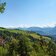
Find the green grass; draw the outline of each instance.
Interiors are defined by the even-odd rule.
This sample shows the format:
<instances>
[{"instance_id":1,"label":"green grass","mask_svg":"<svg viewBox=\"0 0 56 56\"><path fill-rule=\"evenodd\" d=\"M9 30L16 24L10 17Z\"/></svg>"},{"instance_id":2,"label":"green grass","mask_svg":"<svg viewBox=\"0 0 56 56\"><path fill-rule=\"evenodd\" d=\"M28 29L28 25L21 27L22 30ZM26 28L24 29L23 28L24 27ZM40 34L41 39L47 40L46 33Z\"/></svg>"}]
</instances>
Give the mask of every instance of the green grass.
<instances>
[{"instance_id":1,"label":"green grass","mask_svg":"<svg viewBox=\"0 0 56 56\"><path fill-rule=\"evenodd\" d=\"M0 56L6 56L7 52L7 49L2 47L1 45L0 48Z\"/></svg>"}]
</instances>

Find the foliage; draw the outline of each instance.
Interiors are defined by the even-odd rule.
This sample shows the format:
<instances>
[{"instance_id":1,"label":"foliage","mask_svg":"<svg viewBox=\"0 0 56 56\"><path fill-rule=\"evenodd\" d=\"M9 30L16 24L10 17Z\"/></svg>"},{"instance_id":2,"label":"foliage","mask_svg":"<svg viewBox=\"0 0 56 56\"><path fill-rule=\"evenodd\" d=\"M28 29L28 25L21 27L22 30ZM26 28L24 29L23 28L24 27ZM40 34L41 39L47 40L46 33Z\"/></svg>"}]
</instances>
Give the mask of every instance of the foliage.
<instances>
[{"instance_id":1,"label":"foliage","mask_svg":"<svg viewBox=\"0 0 56 56\"><path fill-rule=\"evenodd\" d=\"M0 56L56 56L56 45L55 41L48 37L42 36L33 32L24 31L22 30L18 30L10 29L0 28L0 38L1 36L4 40L4 45L0 45Z\"/></svg>"},{"instance_id":2,"label":"foliage","mask_svg":"<svg viewBox=\"0 0 56 56\"><path fill-rule=\"evenodd\" d=\"M0 12L3 13L5 9L6 3L5 1L4 3L0 3Z\"/></svg>"}]
</instances>

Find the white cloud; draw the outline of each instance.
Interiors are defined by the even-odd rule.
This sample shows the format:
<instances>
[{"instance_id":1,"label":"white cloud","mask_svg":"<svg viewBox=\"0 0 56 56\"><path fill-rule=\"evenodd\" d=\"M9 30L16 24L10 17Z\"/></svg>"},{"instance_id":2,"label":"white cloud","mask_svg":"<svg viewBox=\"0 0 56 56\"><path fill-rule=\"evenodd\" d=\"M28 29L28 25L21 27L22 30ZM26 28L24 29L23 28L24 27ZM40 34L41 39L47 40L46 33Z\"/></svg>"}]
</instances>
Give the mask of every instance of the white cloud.
<instances>
[{"instance_id":1,"label":"white cloud","mask_svg":"<svg viewBox=\"0 0 56 56\"><path fill-rule=\"evenodd\" d=\"M14 25L10 26L12 25L8 26L10 25L1 26L1 27L12 28L23 27L21 28L25 27L29 28L27 27L54 27L56 24L55 22L51 22L53 23L43 24L29 24L31 25L27 24L22 24Z\"/></svg>"}]
</instances>

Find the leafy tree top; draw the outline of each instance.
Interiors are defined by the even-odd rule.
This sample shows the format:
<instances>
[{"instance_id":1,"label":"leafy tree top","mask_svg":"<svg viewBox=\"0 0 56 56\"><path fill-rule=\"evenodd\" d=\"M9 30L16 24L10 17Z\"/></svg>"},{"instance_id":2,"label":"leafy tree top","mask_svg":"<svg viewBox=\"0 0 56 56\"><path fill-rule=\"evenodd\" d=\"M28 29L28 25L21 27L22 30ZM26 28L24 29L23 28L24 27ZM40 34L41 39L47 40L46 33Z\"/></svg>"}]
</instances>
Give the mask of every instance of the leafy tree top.
<instances>
[{"instance_id":1,"label":"leafy tree top","mask_svg":"<svg viewBox=\"0 0 56 56\"><path fill-rule=\"evenodd\" d=\"M0 3L0 13L3 13L5 9L6 3L5 1L4 3Z\"/></svg>"}]
</instances>

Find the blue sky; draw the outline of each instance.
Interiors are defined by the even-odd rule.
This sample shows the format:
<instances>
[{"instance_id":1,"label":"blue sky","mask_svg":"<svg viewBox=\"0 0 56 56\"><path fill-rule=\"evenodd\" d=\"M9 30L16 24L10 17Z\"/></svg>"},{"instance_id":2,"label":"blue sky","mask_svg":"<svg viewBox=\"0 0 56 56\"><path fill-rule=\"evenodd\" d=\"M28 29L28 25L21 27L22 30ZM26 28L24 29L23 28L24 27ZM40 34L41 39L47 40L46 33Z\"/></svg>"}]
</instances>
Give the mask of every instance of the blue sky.
<instances>
[{"instance_id":1,"label":"blue sky","mask_svg":"<svg viewBox=\"0 0 56 56\"><path fill-rule=\"evenodd\" d=\"M0 14L0 27L24 27L37 26L41 27L46 26L54 26L56 23L56 0L5 0L7 4L6 7L6 9L4 13L2 14ZM3 1L4 1L4 0L3 0Z\"/></svg>"}]
</instances>

